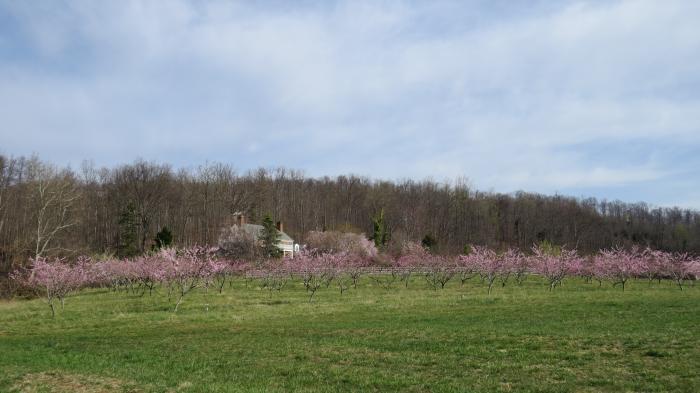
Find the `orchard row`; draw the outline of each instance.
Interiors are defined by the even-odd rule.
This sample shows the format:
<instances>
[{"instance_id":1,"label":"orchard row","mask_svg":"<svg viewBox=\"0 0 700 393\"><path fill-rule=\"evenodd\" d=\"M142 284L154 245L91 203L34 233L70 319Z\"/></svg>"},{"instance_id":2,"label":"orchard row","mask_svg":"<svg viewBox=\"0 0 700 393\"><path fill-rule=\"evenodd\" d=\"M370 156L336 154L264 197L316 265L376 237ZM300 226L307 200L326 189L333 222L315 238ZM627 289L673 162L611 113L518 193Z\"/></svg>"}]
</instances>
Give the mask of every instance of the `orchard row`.
<instances>
[{"instance_id":1,"label":"orchard row","mask_svg":"<svg viewBox=\"0 0 700 393\"><path fill-rule=\"evenodd\" d=\"M460 280L462 284L473 278L479 278L490 294L495 284L504 286L509 282L522 283L530 275L540 276L546 281L549 290L556 288L566 277L582 277L587 281L610 282L624 290L629 279L672 280L682 291L685 281L696 280L700 275L700 260L684 253L672 253L640 248L602 250L594 256L580 256L576 251L535 245L528 256L515 248L500 253L485 247L473 247L467 255L451 256L433 255L422 247L409 245L400 256L370 255L365 253L321 251L304 251L293 258L268 260L253 262L222 258L216 248L196 247L182 250L166 249L153 255L124 260L93 261L85 256L72 263L60 259L48 260L44 258L33 260L29 268L13 273L12 277L21 285L34 290L46 300L55 316L54 302L58 300L62 307L68 294L83 288L105 287L139 294L152 293L157 286L165 287L176 311L188 293L202 287L207 295L211 288L222 292L227 281L240 277L253 281L271 292L281 291L290 280L300 280L308 292L310 302L319 289L335 286L342 292L355 287L361 276L367 276L378 285L389 288L400 282L407 286L411 277L422 276L433 289L443 288L450 280Z\"/></svg>"}]
</instances>

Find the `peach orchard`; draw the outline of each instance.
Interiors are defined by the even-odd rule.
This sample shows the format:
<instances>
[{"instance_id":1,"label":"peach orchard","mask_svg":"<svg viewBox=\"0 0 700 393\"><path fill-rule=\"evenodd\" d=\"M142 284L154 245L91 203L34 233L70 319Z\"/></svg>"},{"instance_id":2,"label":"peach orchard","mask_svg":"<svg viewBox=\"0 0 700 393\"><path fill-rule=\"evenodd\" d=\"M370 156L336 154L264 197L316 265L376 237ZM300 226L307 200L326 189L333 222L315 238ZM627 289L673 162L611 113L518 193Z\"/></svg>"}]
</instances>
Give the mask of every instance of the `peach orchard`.
<instances>
[{"instance_id":1,"label":"peach orchard","mask_svg":"<svg viewBox=\"0 0 700 393\"><path fill-rule=\"evenodd\" d=\"M113 259L94 261L87 257L80 257L73 261L39 258L32 260L28 268L14 272L11 276L17 283L44 298L55 316L57 302L63 309L67 295L85 288L109 288L113 291L142 296L167 296L175 313L190 292L197 290L203 291L206 299L211 291L223 292L227 282L240 278L272 293L282 292L291 281L303 284L311 303L319 291L338 290L341 294L356 288L361 277L366 277L374 284L388 289L408 286L411 278L422 277L430 288L438 290L454 279L462 285L470 279L482 284L489 295L497 286L520 285L530 276L538 276L546 289L552 292L568 278L579 277L590 283L610 283L623 291L630 280L668 280L682 290L687 282L694 282L700 274L700 260L688 254L636 248L602 250L595 255L581 256L576 251L536 245L527 254L516 249L500 251L474 245L467 255L450 256L434 255L419 245L408 242L399 256L389 256L372 250L360 252L351 251L305 250L292 258L252 261L222 257L216 248L196 247L184 249L165 249L151 255L128 259Z\"/></svg>"}]
</instances>

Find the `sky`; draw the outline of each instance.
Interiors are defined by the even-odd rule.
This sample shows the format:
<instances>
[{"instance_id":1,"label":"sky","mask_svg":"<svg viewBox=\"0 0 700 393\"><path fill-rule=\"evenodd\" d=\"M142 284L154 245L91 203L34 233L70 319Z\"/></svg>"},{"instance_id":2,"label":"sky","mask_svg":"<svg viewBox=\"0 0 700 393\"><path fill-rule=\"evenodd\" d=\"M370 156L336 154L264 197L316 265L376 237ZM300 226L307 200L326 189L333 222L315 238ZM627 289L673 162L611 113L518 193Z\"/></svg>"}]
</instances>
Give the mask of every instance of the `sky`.
<instances>
[{"instance_id":1,"label":"sky","mask_svg":"<svg viewBox=\"0 0 700 393\"><path fill-rule=\"evenodd\" d=\"M518 190L700 209L700 2L687 0L583 1L273 1L28 1L0 0L0 153L13 156L37 154L41 159L77 168L85 158L101 166L116 166L139 158L190 168L206 162L227 162L242 172L252 168L281 166L302 170L309 176L353 174L379 179L431 179L440 181L465 177L478 190L508 193Z\"/></svg>"}]
</instances>

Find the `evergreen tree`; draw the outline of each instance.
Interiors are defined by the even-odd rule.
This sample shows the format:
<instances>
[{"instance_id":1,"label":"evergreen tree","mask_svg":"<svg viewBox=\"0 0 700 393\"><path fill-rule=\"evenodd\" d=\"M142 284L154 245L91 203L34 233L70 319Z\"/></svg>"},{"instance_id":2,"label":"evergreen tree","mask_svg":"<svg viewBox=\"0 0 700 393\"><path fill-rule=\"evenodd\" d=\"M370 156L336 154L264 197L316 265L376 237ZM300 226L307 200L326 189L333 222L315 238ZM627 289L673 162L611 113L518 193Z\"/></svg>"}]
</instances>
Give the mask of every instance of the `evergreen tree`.
<instances>
[{"instance_id":1,"label":"evergreen tree","mask_svg":"<svg viewBox=\"0 0 700 393\"><path fill-rule=\"evenodd\" d=\"M121 212L118 223L120 231L119 235L118 254L121 257L131 257L136 255L139 253L138 244L138 235L139 221L137 215L136 209L133 203L129 202Z\"/></svg>"},{"instance_id":2,"label":"evergreen tree","mask_svg":"<svg viewBox=\"0 0 700 393\"><path fill-rule=\"evenodd\" d=\"M472 251L472 246L470 244L466 244L463 249L463 251L462 255L470 255Z\"/></svg>"},{"instance_id":3,"label":"evergreen tree","mask_svg":"<svg viewBox=\"0 0 700 393\"><path fill-rule=\"evenodd\" d=\"M433 252L435 248L437 245L437 240L430 234L426 234L422 240L421 243L424 248L429 251Z\"/></svg>"},{"instance_id":4,"label":"evergreen tree","mask_svg":"<svg viewBox=\"0 0 700 393\"><path fill-rule=\"evenodd\" d=\"M373 240L377 248L381 250L388 243L389 237L384 218L384 211L382 208L379 213L372 219L373 223L373 234L371 240Z\"/></svg>"},{"instance_id":5,"label":"evergreen tree","mask_svg":"<svg viewBox=\"0 0 700 393\"><path fill-rule=\"evenodd\" d=\"M263 255L269 258L278 258L283 256L283 251L277 245L279 241L280 235L279 231L278 231L270 214L266 214L263 219L262 224L263 228L260 234L260 240Z\"/></svg>"},{"instance_id":6,"label":"evergreen tree","mask_svg":"<svg viewBox=\"0 0 700 393\"><path fill-rule=\"evenodd\" d=\"M164 226L161 231L157 233L154 239L155 245L154 243L153 249L156 250L169 247L172 243L173 237L172 233L168 227Z\"/></svg>"}]
</instances>

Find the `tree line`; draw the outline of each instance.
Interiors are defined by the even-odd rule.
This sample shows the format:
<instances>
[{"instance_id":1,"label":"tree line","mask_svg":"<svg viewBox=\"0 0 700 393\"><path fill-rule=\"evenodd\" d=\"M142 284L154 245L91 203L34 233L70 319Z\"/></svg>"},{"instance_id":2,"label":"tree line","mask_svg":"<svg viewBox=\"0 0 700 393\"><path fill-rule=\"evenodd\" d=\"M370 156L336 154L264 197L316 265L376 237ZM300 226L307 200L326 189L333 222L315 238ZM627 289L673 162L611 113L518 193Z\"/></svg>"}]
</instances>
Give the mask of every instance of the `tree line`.
<instances>
[{"instance_id":1,"label":"tree line","mask_svg":"<svg viewBox=\"0 0 700 393\"><path fill-rule=\"evenodd\" d=\"M231 225L234 212L245 212L249 222L261 222L266 213L284 224L285 232L302 244L310 231L335 231L376 234L380 223L380 244L410 240L426 242L440 253L461 253L467 244L477 244L498 249L513 247L523 249L544 241L590 253L607 248L637 244L659 250L700 253L700 212L689 209L653 207L646 204L545 195L523 192L506 194L474 190L464 178L449 182L405 180L388 181L353 175L315 178L305 176L303 172L284 168L250 170L242 173L225 163L210 163L187 169L141 160L111 168L99 167L86 161L78 168L59 167L35 157L12 157L0 155L0 276L36 257L91 255L131 256L149 252L163 236L176 246L216 245L223 227Z\"/></svg>"}]
</instances>

